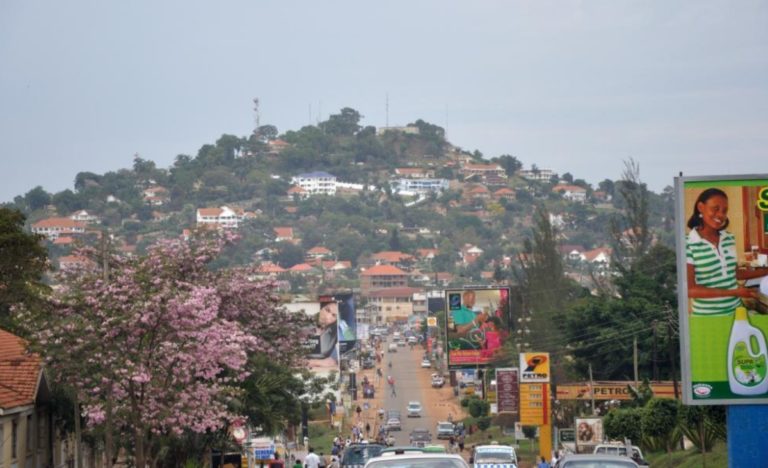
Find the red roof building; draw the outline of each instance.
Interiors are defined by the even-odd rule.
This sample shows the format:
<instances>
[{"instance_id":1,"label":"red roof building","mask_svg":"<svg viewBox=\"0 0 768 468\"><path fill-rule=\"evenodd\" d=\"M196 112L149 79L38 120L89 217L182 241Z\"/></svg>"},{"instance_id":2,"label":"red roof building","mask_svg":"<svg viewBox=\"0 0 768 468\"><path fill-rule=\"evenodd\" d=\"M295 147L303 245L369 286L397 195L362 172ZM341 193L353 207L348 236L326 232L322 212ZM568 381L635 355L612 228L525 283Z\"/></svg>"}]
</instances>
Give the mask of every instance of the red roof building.
<instances>
[{"instance_id":1,"label":"red roof building","mask_svg":"<svg viewBox=\"0 0 768 468\"><path fill-rule=\"evenodd\" d=\"M376 289L403 287L407 286L408 273L392 265L377 265L367 269L360 274L360 280L361 294L367 297L367 293Z\"/></svg>"}]
</instances>

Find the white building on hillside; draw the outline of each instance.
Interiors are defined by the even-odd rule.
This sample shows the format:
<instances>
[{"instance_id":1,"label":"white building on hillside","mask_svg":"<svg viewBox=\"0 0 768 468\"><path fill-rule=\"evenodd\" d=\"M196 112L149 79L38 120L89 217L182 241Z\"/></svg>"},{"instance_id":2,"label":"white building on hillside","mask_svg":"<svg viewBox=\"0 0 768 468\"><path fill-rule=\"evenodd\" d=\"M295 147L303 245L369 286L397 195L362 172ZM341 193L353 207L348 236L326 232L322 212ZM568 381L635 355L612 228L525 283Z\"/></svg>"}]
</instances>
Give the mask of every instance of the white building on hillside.
<instances>
[{"instance_id":1,"label":"white building on hillside","mask_svg":"<svg viewBox=\"0 0 768 468\"><path fill-rule=\"evenodd\" d=\"M413 194L424 194L432 192L441 192L449 188L449 183L447 179L417 179L402 178L392 180L391 183L392 191L396 193Z\"/></svg>"},{"instance_id":2,"label":"white building on hillside","mask_svg":"<svg viewBox=\"0 0 768 468\"><path fill-rule=\"evenodd\" d=\"M232 208L225 206L218 208L201 208L197 209L197 214L196 219L198 226L203 225L211 225L226 228L238 228L240 223L245 219L245 213L240 208Z\"/></svg>"},{"instance_id":3,"label":"white building on hillside","mask_svg":"<svg viewBox=\"0 0 768 468\"><path fill-rule=\"evenodd\" d=\"M302 188L311 195L321 194L330 195L335 195L337 188L337 179L334 175L321 171L300 174L291 178L291 183Z\"/></svg>"},{"instance_id":4,"label":"white building on hillside","mask_svg":"<svg viewBox=\"0 0 768 468\"><path fill-rule=\"evenodd\" d=\"M518 173L519 175L527 180L534 180L539 181L546 182L550 181L553 177L557 177L558 174L552 170L548 169L533 169L529 170L520 170Z\"/></svg>"}]
</instances>

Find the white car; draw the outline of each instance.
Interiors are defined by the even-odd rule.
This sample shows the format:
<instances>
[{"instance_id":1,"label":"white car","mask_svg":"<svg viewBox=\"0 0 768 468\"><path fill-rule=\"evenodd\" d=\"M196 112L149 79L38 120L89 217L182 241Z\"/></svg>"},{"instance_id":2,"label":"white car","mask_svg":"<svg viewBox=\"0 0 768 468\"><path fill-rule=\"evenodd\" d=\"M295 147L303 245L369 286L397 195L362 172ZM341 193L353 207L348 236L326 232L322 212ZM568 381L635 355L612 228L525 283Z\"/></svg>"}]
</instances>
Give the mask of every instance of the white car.
<instances>
[{"instance_id":1,"label":"white car","mask_svg":"<svg viewBox=\"0 0 768 468\"><path fill-rule=\"evenodd\" d=\"M397 352L397 344L393 343L390 343L388 346L388 352L390 353Z\"/></svg>"},{"instance_id":2,"label":"white car","mask_svg":"<svg viewBox=\"0 0 768 468\"><path fill-rule=\"evenodd\" d=\"M423 359L421 362L421 367L424 368L429 368L431 367L431 363L429 359Z\"/></svg>"},{"instance_id":3,"label":"white car","mask_svg":"<svg viewBox=\"0 0 768 468\"><path fill-rule=\"evenodd\" d=\"M384 454L380 456L372 458L366 462L365 468L390 468L413 467L430 467L453 468L468 468L467 464L461 456L454 454L428 453L404 453L402 454Z\"/></svg>"},{"instance_id":4,"label":"white car","mask_svg":"<svg viewBox=\"0 0 768 468\"><path fill-rule=\"evenodd\" d=\"M422 406L420 402L418 401L411 401L408 403L407 410L407 416L410 417L421 417Z\"/></svg>"}]
</instances>

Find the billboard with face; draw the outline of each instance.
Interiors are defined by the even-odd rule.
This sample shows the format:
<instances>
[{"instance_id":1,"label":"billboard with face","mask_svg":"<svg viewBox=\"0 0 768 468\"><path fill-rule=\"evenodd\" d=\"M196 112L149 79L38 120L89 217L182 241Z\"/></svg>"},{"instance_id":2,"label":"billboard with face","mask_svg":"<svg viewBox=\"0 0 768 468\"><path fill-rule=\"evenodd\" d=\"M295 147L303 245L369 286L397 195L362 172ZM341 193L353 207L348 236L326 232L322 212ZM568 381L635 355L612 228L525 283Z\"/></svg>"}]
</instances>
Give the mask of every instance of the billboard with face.
<instances>
[{"instance_id":1,"label":"billboard with face","mask_svg":"<svg viewBox=\"0 0 768 468\"><path fill-rule=\"evenodd\" d=\"M765 345L768 332L768 230L768 175L733 177L682 177L676 179L677 201L677 236L679 308L683 370L683 400L688 404L747 404L768 403L768 350Z\"/></svg>"},{"instance_id":2,"label":"billboard with face","mask_svg":"<svg viewBox=\"0 0 768 468\"><path fill-rule=\"evenodd\" d=\"M448 365L453 368L466 367L483 367L492 365L501 358L502 345L509 333L510 301L509 287L492 289L468 288L457 290L445 290Z\"/></svg>"}]
</instances>

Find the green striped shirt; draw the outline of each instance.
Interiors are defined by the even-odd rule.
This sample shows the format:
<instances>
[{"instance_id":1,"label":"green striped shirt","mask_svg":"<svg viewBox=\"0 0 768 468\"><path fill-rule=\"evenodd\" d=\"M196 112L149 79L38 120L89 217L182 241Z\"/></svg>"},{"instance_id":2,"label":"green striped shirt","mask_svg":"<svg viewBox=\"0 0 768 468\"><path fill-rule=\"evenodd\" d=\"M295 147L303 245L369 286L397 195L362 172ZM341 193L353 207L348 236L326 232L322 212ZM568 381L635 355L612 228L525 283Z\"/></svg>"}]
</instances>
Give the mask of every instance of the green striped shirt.
<instances>
[{"instance_id":1,"label":"green striped shirt","mask_svg":"<svg viewBox=\"0 0 768 468\"><path fill-rule=\"evenodd\" d=\"M737 264L735 236L725 231L720 231L719 246L715 246L700 236L694 228L688 235L686 246L687 263L694 266L696 284L704 287L722 289L737 289L736 269ZM739 297L730 297L706 298L695 298L691 299L693 315L723 315L732 313L742 303Z\"/></svg>"}]
</instances>

